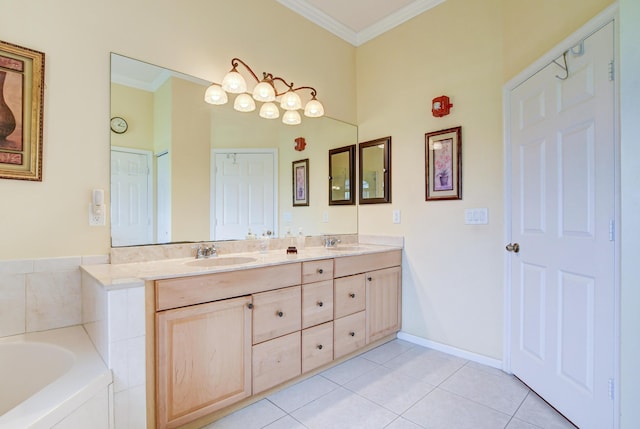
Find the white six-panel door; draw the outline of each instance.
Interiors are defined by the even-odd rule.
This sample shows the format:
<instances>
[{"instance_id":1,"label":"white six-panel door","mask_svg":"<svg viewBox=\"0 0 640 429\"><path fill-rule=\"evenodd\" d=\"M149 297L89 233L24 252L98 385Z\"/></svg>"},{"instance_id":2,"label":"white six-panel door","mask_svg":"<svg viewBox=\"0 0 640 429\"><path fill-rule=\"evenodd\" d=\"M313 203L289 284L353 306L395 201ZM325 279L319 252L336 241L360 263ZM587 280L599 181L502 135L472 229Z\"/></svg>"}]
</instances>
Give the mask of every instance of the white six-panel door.
<instances>
[{"instance_id":1,"label":"white six-panel door","mask_svg":"<svg viewBox=\"0 0 640 429\"><path fill-rule=\"evenodd\" d=\"M510 358L512 372L582 429L603 429L613 427L613 404L610 392L614 371L614 316L615 276L613 231L615 214L614 84L610 72L614 51L613 22L586 38L583 44L571 47L566 55L568 72L563 69L564 61L562 56L510 92L511 189L512 243L519 244L519 253L511 251Z\"/></svg>"},{"instance_id":2,"label":"white six-panel door","mask_svg":"<svg viewBox=\"0 0 640 429\"><path fill-rule=\"evenodd\" d=\"M153 242L153 233L151 199L152 192L151 169L151 152L124 148L112 148L111 153L111 226L112 246L125 246L147 244Z\"/></svg>"},{"instance_id":3,"label":"white six-panel door","mask_svg":"<svg viewBox=\"0 0 640 429\"><path fill-rule=\"evenodd\" d=\"M214 169L212 171L212 201L215 206L211 212L216 214L212 221L212 230L214 234L210 239L219 240L244 239L250 229L253 233L259 235L266 231L276 234L277 190L277 152L271 149L263 150L256 149L228 151L217 149L212 152Z\"/></svg>"}]
</instances>

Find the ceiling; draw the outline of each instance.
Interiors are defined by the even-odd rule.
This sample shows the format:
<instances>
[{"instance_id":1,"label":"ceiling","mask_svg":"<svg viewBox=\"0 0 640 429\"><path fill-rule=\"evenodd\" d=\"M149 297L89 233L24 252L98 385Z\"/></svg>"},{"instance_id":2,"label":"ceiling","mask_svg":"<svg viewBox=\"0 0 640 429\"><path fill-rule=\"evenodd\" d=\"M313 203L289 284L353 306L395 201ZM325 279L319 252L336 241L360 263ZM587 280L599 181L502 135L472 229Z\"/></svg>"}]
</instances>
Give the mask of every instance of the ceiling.
<instances>
[{"instance_id":1,"label":"ceiling","mask_svg":"<svg viewBox=\"0 0 640 429\"><path fill-rule=\"evenodd\" d=\"M446 0L277 0L278 2L355 46L362 44L445 1Z\"/></svg>"}]
</instances>

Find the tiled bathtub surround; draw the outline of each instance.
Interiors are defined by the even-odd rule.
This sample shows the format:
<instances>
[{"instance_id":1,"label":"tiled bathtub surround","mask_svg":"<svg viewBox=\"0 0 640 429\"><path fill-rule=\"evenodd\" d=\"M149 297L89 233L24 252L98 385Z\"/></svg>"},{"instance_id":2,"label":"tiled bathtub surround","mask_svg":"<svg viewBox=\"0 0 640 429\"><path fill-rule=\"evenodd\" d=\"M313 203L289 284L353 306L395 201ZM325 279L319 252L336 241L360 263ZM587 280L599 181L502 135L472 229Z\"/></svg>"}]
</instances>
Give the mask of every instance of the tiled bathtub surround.
<instances>
[{"instance_id":1,"label":"tiled bathtub surround","mask_svg":"<svg viewBox=\"0 0 640 429\"><path fill-rule=\"evenodd\" d=\"M116 429L130 429L146 427L145 364L145 331L144 318L145 312L144 287L136 283L135 288L122 284L122 288L107 290L87 273L82 272L82 292L83 300L82 323L99 352L113 373L114 411Z\"/></svg>"},{"instance_id":2,"label":"tiled bathtub surround","mask_svg":"<svg viewBox=\"0 0 640 429\"><path fill-rule=\"evenodd\" d=\"M80 324L82 307L81 292L81 277L79 266L87 264L108 263L108 256L98 256L14 260L0 261L0 337L58 328Z\"/></svg>"}]
</instances>

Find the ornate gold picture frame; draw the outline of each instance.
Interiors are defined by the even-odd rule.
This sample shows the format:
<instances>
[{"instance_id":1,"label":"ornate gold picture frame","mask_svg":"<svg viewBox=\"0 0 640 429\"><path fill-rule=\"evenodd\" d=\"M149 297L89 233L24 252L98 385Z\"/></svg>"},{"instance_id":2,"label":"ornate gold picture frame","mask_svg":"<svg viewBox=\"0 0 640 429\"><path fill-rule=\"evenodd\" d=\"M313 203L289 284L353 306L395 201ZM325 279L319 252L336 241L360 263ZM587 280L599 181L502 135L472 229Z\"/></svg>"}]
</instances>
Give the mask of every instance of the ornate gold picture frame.
<instances>
[{"instance_id":1,"label":"ornate gold picture frame","mask_svg":"<svg viewBox=\"0 0 640 429\"><path fill-rule=\"evenodd\" d=\"M44 71L44 53L5 42L0 40L0 178L37 181L42 181L42 158Z\"/></svg>"}]
</instances>

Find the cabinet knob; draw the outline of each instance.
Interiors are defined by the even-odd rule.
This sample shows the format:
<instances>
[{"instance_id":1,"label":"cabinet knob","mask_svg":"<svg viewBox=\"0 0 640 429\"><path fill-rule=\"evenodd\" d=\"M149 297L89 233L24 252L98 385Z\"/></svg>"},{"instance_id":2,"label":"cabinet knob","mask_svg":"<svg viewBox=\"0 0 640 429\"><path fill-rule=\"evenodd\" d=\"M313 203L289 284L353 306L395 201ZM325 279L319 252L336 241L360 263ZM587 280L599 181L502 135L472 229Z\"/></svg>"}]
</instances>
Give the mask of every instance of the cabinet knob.
<instances>
[{"instance_id":1,"label":"cabinet knob","mask_svg":"<svg viewBox=\"0 0 640 429\"><path fill-rule=\"evenodd\" d=\"M370 277L367 277L367 281L372 281L372 277L368 276Z\"/></svg>"},{"instance_id":2,"label":"cabinet knob","mask_svg":"<svg viewBox=\"0 0 640 429\"><path fill-rule=\"evenodd\" d=\"M322 344L321 344L317 346L317 349L322 350L323 346Z\"/></svg>"},{"instance_id":3,"label":"cabinet knob","mask_svg":"<svg viewBox=\"0 0 640 429\"><path fill-rule=\"evenodd\" d=\"M323 302L321 301L316 304L320 307L323 307Z\"/></svg>"},{"instance_id":4,"label":"cabinet knob","mask_svg":"<svg viewBox=\"0 0 640 429\"><path fill-rule=\"evenodd\" d=\"M323 274L323 272L324 272L322 268L318 268L320 269L317 269L317 271L319 274Z\"/></svg>"},{"instance_id":5,"label":"cabinet knob","mask_svg":"<svg viewBox=\"0 0 640 429\"><path fill-rule=\"evenodd\" d=\"M356 336L355 335L355 331L354 333L353 331L348 334L352 337Z\"/></svg>"},{"instance_id":6,"label":"cabinet knob","mask_svg":"<svg viewBox=\"0 0 640 429\"><path fill-rule=\"evenodd\" d=\"M355 298L355 293L349 293L349 297L351 298Z\"/></svg>"},{"instance_id":7,"label":"cabinet knob","mask_svg":"<svg viewBox=\"0 0 640 429\"><path fill-rule=\"evenodd\" d=\"M279 317L283 317L284 313L281 311L279 311L275 314Z\"/></svg>"},{"instance_id":8,"label":"cabinet knob","mask_svg":"<svg viewBox=\"0 0 640 429\"><path fill-rule=\"evenodd\" d=\"M253 309L253 305L252 303L248 303L247 306L249 309Z\"/></svg>"}]
</instances>

